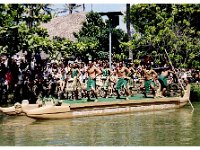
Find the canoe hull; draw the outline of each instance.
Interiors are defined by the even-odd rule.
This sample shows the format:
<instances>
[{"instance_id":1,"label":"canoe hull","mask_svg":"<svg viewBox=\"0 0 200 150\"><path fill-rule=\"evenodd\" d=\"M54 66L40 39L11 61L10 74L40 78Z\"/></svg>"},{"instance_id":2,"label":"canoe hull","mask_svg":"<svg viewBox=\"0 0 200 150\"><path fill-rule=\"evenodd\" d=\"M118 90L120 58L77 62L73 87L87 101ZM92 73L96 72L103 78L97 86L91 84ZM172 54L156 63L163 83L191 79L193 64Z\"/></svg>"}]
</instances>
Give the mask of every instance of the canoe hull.
<instances>
[{"instance_id":1,"label":"canoe hull","mask_svg":"<svg viewBox=\"0 0 200 150\"><path fill-rule=\"evenodd\" d=\"M184 92L184 96L183 97L161 98L152 99L136 100L126 100L110 102L96 102L98 103L93 102L89 103L73 104L63 104L60 106L43 106L39 108L28 111L26 111L26 115L31 118L38 119L63 119L81 117L82 117L109 115L126 113L137 112L156 111L174 109L180 108L184 106L188 103L190 94L190 86L189 84Z\"/></svg>"},{"instance_id":2,"label":"canoe hull","mask_svg":"<svg viewBox=\"0 0 200 150\"><path fill-rule=\"evenodd\" d=\"M43 113L37 113L41 108L29 111L26 114L27 116L35 119L63 119L81 117L98 116L107 115L120 114L125 113L138 112L155 111L164 110L175 109L180 108L184 106L189 102L187 101L180 103L176 101L161 103L160 102L156 103L157 102L151 103L137 104L130 104L119 106L94 107L88 108L77 108L66 111L62 111L60 110L60 106L51 106L51 107L45 106L43 108ZM52 111L52 107L55 108L54 109L53 113ZM66 106L66 109L68 109L68 106Z\"/></svg>"},{"instance_id":3,"label":"canoe hull","mask_svg":"<svg viewBox=\"0 0 200 150\"><path fill-rule=\"evenodd\" d=\"M26 115L25 112L33 109L39 108L39 105L37 104L20 104L20 107L13 106L5 108L0 107L0 112L1 112L6 115L13 116L24 116Z\"/></svg>"},{"instance_id":4,"label":"canoe hull","mask_svg":"<svg viewBox=\"0 0 200 150\"><path fill-rule=\"evenodd\" d=\"M179 106L175 104L167 104L163 105L159 105L143 106L139 107L123 108L112 108L93 110L76 111L64 112L55 113L51 114L52 113L35 114L27 113L27 116L31 118L38 119L64 119L73 118L82 117L97 116L110 115L119 114L135 112L155 111L163 110L176 109L184 106L184 104L181 106Z\"/></svg>"},{"instance_id":5,"label":"canoe hull","mask_svg":"<svg viewBox=\"0 0 200 150\"><path fill-rule=\"evenodd\" d=\"M10 107L4 108L0 107L0 112L1 112L7 115L16 115L15 108L13 105L12 107Z\"/></svg>"},{"instance_id":6,"label":"canoe hull","mask_svg":"<svg viewBox=\"0 0 200 150\"><path fill-rule=\"evenodd\" d=\"M11 115L25 115L31 118L38 119L63 119L81 117L82 117L109 115L127 113L137 112L156 111L174 109L180 108L184 106L188 103L190 94L190 86L189 84L184 92L184 96L182 97L160 98L151 99L153 98L147 98L140 100L118 100L110 102L106 101L102 102L91 102L83 103L67 104L63 104L60 106L53 106L52 104L48 104L41 107L41 105L37 104L21 104L19 108L13 106L8 108L0 108L0 109L4 114Z\"/></svg>"}]
</instances>

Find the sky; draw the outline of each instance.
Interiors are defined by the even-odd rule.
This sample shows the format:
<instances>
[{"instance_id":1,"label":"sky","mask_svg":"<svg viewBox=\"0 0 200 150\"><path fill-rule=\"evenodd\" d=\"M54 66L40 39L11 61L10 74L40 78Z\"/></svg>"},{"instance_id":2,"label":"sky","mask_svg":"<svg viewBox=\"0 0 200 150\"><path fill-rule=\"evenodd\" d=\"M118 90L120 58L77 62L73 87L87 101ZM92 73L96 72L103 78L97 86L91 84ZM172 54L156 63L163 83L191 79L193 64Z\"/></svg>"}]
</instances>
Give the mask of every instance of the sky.
<instances>
[{"instance_id":1,"label":"sky","mask_svg":"<svg viewBox=\"0 0 200 150\"><path fill-rule=\"evenodd\" d=\"M116 11L120 11L124 14L125 14L126 8L126 4L85 4L85 11L88 12L92 10L95 12L103 12ZM124 16L120 16L120 20L118 28L120 28L124 30L125 32L126 30L126 24L124 22ZM65 6L62 4L54 4L53 8L62 8ZM107 19L107 17L103 17L103 19ZM63 15L65 15L64 13Z\"/></svg>"}]
</instances>

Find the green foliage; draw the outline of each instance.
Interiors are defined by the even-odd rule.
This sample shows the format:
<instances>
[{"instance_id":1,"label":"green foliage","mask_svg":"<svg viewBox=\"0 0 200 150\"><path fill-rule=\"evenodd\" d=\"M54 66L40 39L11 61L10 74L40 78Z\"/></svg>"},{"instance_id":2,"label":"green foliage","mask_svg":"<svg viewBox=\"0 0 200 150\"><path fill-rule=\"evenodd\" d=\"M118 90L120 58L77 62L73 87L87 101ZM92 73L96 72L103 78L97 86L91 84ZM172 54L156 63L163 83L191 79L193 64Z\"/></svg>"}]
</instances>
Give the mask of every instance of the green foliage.
<instances>
[{"instance_id":1,"label":"green foliage","mask_svg":"<svg viewBox=\"0 0 200 150\"><path fill-rule=\"evenodd\" d=\"M103 59L108 59L108 57L109 53L107 52L100 51L98 52L97 53L98 58Z\"/></svg>"},{"instance_id":2,"label":"green foliage","mask_svg":"<svg viewBox=\"0 0 200 150\"><path fill-rule=\"evenodd\" d=\"M83 5L72 3L74 4L63 4L63 8L58 9L55 13L57 14L61 14L69 12L69 14L72 14L74 12L79 12L76 10L82 6Z\"/></svg>"},{"instance_id":3,"label":"green foliage","mask_svg":"<svg viewBox=\"0 0 200 150\"><path fill-rule=\"evenodd\" d=\"M48 51L49 45L51 45L49 40L47 39L48 35L47 31L39 26L42 22L46 22L50 20L52 16L48 9L47 11L47 6L43 4L1 4L0 7L0 39L0 43L1 51L5 52L8 54L14 54L21 50L26 50L30 52L36 51L37 50L41 50Z\"/></svg>"},{"instance_id":4,"label":"green foliage","mask_svg":"<svg viewBox=\"0 0 200 150\"><path fill-rule=\"evenodd\" d=\"M198 84L191 84L191 86L190 99L193 101L200 101L200 85Z\"/></svg>"},{"instance_id":5,"label":"green foliage","mask_svg":"<svg viewBox=\"0 0 200 150\"><path fill-rule=\"evenodd\" d=\"M1 4L0 7L0 53L6 53L12 55L20 51L21 50L25 50L31 53L37 51L44 51L52 57L58 60L61 56L64 57L70 57L70 55L83 57L87 57L87 54L91 55L94 58L99 58L104 59L108 58L109 40L109 26L103 20L101 16L97 13L91 12L87 14L86 19L81 30L77 33L73 33L77 39L77 42L72 42L64 38L56 37L50 40L46 29L41 28L39 25L42 23L47 22L52 18L51 9L49 9L48 4ZM121 53L120 42L127 42L125 34L122 30L118 29L112 29L112 51L116 54ZM120 59L125 57L127 55L124 54L120 55ZM74 10L76 6L72 4L73 8Z\"/></svg>"},{"instance_id":6,"label":"green foliage","mask_svg":"<svg viewBox=\"0 0 200 150\"><path fill-rule=\"evenodd\" d=\"M121 42L122 46L128 46L132 45L132 49L134 52L134 54L138 54L139 51L144 55L150 54L154 56L156 52L155 60L164 61L164 56L162 59L159 54L165 54L163 49L167 50L173 63L177 67L193 67L198 68L199 56L199 48L200 48L199 44L200 40L199 35L199 19L197 19L200 14L199 10L200 6L199 4L175 4L137 4L131 6L130 19L132 25L135 29L137 33L132 36L132 40L127 44ZM137 55L134 55L134 58L138 58Z\"/></svg>"},{"instance_id":7,"label":"green foliage","mask_svg":"<svg viewBox=\"0 0 200 150\"><path fill-rule=\"evenodd\" d=\"M76 52L77 47L76 43L72 43L74 42L68 40L68 39L58 37L54 37L53 39L54 40L49 43L51 44L49 49L51 49L51 51L49 51L50 56L53 58L58 60L62 56L63 58L67 58L71 55Z\"/></svg>"},{"instance_id":8,"label":"green foliage","mask_svg":"<svg viewBox=\"0 0 200 150\"><path fill-rule=\"evenodd\" d=\"M137 59L136 59L132 62L135 64L140 64L141 60Z\"/></svg>"},{"instance_id":9,"label":"green foliage","mask_svg":"<svg viewBox=\"0 0 200 150\"><path fill-rule=\"evenodd\" d=\"M114 57L114 60L118 62L119 61L123 61L126 57L127 56L123 53L119 53L121 54L114 54L113 59Z\"/></svg>"},{"instance_id":10,"label":"green foliage","mask_svg":"<svg viewBox=\"0 0 200 150\"><path fill-rule=\"evenodd\" d=\"M86 15L86 20L87 21L83 22L83 25L81 29L78 33L74 33L74 36L77 38L78 42L76 42L78 50L77 53L78 54L81 56L83 56L88 53L94 57L106 58L109 55L107 55L109 48L109 26L107 20L105 24L100 14L93 12L91 12ZM125 33L120 29L115 29L115 27L112 31L112 52L117 53L121 53L120 42L127 41Z\"/></svg>"}]
</instances>

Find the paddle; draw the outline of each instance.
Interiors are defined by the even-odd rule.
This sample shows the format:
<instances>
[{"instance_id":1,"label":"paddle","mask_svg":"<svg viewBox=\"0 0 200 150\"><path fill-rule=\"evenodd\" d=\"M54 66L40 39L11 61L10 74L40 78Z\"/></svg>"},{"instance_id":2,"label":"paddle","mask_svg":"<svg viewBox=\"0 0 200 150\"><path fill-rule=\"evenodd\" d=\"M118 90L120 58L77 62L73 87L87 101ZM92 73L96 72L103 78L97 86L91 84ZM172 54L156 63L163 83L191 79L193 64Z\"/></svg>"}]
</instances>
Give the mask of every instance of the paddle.
<instances>
[{"instance_id":1,"label":"paddle","mask_svg":"<svg viewBox=\"0 0 200 150\"><path fill-rule=\"evenodd\" d=\"M172 64L171 60L165 48L165 52L170 65L172 69L172 71L176 72L175 73L176 79L177 77L178 82L180 85L182 90L184 91L185 90L182 84L178 78L176 71L173 65ZM188 99L191 106L194 111L194 108L190 100L191 99Z\"/></svg>"}]
</instances>

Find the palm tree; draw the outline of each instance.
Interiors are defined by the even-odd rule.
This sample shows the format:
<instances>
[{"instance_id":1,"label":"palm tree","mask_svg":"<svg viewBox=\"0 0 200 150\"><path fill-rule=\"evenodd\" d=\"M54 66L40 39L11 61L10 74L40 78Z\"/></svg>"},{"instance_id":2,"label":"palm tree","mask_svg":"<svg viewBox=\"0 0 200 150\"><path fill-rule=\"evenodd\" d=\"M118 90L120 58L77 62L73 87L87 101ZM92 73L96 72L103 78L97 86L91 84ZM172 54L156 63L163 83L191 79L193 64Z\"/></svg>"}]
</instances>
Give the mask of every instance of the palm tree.
<instances>
[{"instance_id":1,"label":"palm tree","mask_svg":"<svg viewBox=\"0 0 200 150\"><path fill-rule=\"evenodd\" d=\"M74 10L80 7L82 5L76 4L67 4L67 9L69 10L69 14L72 14Z\"/></svg>"},{"instance_id":2,"label":"palm tree","mask_svg":"<svg viewBox=\"0 0 200 150\"><path fill-rule=\"evenodd\" d=\"M126 25L128 37L129 42L131 40L131 36L130 25L130 4L126 4ZM129 46L129 59L133 60L131 59L133 59L133 54L131 49L130 48Z\"/></svg>"},{"instance_id":3,"label":"palm tree","mask_svg":"<svg viewBox=\"0 0 200 150\"><path fill-rule=\"evenodd\" d=\"M79 11L75 11L77 8L81 7L81 5L77 4L64 4L64 8L58 9L56 13L58 14L62 14L68 12L70 13L68 14L72 14L74 11L76 12L77 12ZM83 10L85 10L85 4L83 7Z\"/></svg>"},{"instance_id":4,"label":"palm tree","mask_svg":"<svg viewBox=\"0 0 200 150\"><path fill-rule=\"evenodd\" d=\"M52 9L50 8L51 4L25 4L25 5L27 9L28 10L27 15L25 18L25 22L26 21L29 28L33 28L31 27L38 25L36 24L42 20L44 21L41 15L41 14L44 15L48 15L52 17L52 12L51 14ZM38 17L39 16L41 17Z\"/></svg>"}]
</instances>

